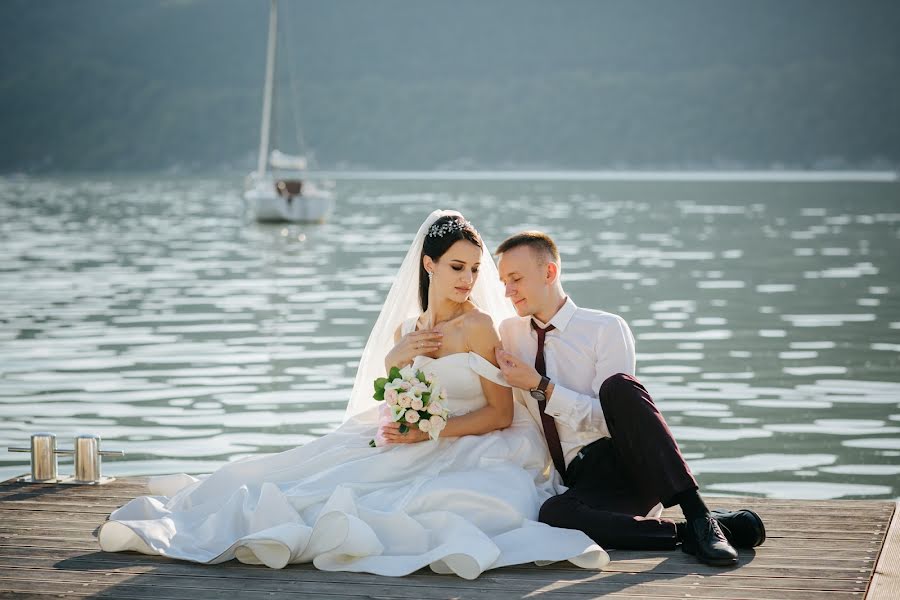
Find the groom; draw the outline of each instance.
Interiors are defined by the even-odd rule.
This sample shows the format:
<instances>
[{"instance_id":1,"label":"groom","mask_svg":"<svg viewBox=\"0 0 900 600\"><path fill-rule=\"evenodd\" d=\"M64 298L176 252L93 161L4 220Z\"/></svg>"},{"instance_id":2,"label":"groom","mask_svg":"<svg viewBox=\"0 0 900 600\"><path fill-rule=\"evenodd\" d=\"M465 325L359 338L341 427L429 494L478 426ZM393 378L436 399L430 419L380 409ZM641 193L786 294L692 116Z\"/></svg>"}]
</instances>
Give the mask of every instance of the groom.
<instances>
[{"instance_id":1,"label":"groom","mask_svg":"<svg viewBox=\"0 0 900 600\"><path fill-rule=\"evenodd\" d=\"M582 530L604 547L627 549L666 549L678 546L706 564L726 566L737 563L736 547L751 548L765 540L764 524L754 511L710 512L698 492L698 486L671 432L643 385L635 377L634 339L626 322L619 315L577 307L564 291L560 281L560 257L555 243L543 232L527 231L510 237L497 248L500 277L518 316L501 322L500 333L504 348L497 351L498 363L517 400L525 405L544 431L554 466L569 490L544 502L539 519L553 526ZM661 503L665 506L680 505L687 521L676 522L658 517Z\"/></svg>"}]
</instances>

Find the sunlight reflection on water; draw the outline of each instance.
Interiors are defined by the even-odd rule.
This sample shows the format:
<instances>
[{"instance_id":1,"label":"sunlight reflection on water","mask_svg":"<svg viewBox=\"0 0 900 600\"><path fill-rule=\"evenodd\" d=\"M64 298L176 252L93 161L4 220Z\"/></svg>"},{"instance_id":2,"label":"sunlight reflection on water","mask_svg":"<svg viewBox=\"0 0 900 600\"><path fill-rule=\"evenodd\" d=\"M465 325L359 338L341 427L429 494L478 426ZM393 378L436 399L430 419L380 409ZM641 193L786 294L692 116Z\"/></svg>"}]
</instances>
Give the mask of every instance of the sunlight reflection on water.
<instances>
[{"instance_id":1,"label":"sunlight reflection on water","mask_svg":"<svg viewBox=\"0 0 900 600\"><path fill-rule=\"evenodd\" d=\"M668 419L701 482L713 492L798 497L894 497L900 494L900 300L898 182L708 182L352 180L339 183L337 210L329 223L320 226L256 224L244 208L234 181L121 178L0 179L0 321L0 446L26 444L30 432L53 430L65 448L75 433L98 432L110 447L128 451L125 459L105 463L108 474L205 472L244 455L288 449L333 429L339 423L362 346L418 223L434 208L457 208L474 222L492 249L508 234L527 228L544 228L557 239L563 256L564 282L577 304L623 314L637 338L638 372ZM28 471L22 454L0 454L0 479Z\"/></svg>"}]
</instances>

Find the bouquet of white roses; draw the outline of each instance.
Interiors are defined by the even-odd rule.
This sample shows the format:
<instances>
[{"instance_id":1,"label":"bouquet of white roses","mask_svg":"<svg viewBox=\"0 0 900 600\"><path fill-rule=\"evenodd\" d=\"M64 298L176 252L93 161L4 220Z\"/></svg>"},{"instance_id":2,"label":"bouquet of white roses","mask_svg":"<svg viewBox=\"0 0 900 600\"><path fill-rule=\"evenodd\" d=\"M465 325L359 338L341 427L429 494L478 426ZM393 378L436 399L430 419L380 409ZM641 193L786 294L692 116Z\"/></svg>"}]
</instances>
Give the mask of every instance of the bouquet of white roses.
<instances>
[{"instance_id":1,"label":"bouquet of white roses","mask_svg":"<svg viewBox=\"0 0 900 600\"><path fill-rule=\"evenodd\" d=\"M441 431L446 425L449 412L441 402L446 400L445 392L435 379L429 380L421 370L416 371L408 365L402 369L392 368L387 377L377 378L374 383L375 392L373 396L375 400L384 401L389 412L383 412L392 422L400 422L399 432L405 433L413 426L428 434L431 439L437 439ZM383 445L371 440L369 446Z\"/></svg>"}]
</instances>

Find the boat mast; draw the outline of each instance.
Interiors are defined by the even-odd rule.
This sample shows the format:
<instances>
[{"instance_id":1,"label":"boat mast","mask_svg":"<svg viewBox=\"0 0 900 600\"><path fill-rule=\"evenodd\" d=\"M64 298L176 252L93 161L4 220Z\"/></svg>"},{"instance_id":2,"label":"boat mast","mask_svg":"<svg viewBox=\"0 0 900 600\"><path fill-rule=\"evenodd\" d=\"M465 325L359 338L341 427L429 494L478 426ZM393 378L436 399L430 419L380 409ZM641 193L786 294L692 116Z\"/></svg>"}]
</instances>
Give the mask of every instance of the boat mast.
<instances>
[{"instance_id":1,"label":"boat mast","mask_svg":"<svg viewBox=\"0 0 900 600\"><path fill-rule=\"evenodd\" d=\"M271 0L270 9L265 84L264 93L260 143L258 160L257 173L260 177L265 174L267 166L269 143L273 88L277 27L277 13L276 0Z\"/></svg>"}]
</instances>

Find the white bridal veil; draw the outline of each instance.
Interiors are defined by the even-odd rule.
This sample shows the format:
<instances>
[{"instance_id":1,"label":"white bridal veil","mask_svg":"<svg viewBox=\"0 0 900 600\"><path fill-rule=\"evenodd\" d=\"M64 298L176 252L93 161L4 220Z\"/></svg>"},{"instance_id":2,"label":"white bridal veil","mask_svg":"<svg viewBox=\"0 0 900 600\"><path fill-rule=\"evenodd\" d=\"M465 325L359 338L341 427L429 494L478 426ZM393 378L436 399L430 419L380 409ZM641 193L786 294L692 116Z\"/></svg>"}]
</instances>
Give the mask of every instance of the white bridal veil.
<instances>
[{"instance_id":1,"label":"white bridal veil","mask_svg":"<svg viewBox=\"0 0 900 600\"><path fill-rule=\"evenodd\" d=\"M462 217L458 211L436 210L427 217L420 227L400 267L369 337L361 357L354 384L344 417L344 421L377 405L373 397L373 383L375 379L385 375L384 358L394 345L394 334L398 326L407 319L421 314L418 296L419 284L419 266L425 236L433 223L441 217L451 215ZM498 271L487 246L483 243L481 264L477 280L471 294L471 300L483 311L491 315L497 327L503 319L516 315L505 295L504 289L499 279ZM372 419L377 421L377 416L373 412Z\"/></svg>"}]
</instances>

